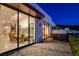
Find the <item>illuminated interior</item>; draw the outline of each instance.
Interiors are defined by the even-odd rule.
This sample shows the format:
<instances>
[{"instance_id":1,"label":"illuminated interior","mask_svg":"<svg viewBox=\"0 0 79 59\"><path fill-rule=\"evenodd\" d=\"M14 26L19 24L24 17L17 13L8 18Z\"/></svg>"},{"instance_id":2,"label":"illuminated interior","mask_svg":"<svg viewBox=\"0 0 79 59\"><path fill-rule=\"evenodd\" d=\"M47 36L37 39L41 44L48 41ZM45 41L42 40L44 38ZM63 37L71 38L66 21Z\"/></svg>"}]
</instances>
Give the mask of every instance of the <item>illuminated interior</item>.
<instances>
[{"instance_id":1,"label":"illuminated interior","mask_svg":"<svg viewBox=\"0 0 79 59\"><path fill-rule=\"evenodd\" d=\"M42 27L43 39L50 37L50 25L47 23L43 21L42 24L43 24Z\"/></svg>"},{"instance_id":2,"label":"illuminated interior","mask_svg":"<svg viewBox=\"0 0 79 59\"><path fill-rule=\"evenodd\" d=\"M2 53L13 49L17 48L17 44L19 44L19 47L21 47L29 44L30 41L30 44L35 42L35 17L33 17L19 11L19 22L17 21L18 19L18 11L16 10L14 10L8 7L1 5L0 6L0 53ZM18 39L17 35L17 31L19 31L19 39L19 43L17 43L17 37ZM19 25L19 30L17 28ZM30 22L27 21L31 20L30 21ZM20 25L17 24L18 22L19 24Z\"/></svg>"},{"instance_id":3,"label":"illuminated interior","mask_svg":"<svg viewBox=\"0 0 79 59\"><path fill-rule=\"evenodd\" d=\"M34 17L30 17L30 43L36 42L35 41L35 18Z\"/></svg>"},{"instance_id":4,"label":"illuminated interior","mask_svg":"<svg viewBox=\"0 0 79 59\"><path fill-rule=\"evenodd\" d=\"M17 24L16 20L17 22L17 18L18 17L14 17L15 14L17 16L17 12L16 11L2 5L0 5L0 53L7 51L12 49L17 48L17 43L16 42L17 40L15 36L17 34L16 30L18 29L16 29L17 25L15 24Z\"/></svg>"},{"instance_id":5,"label":"illuminated interior","mask_svg":"<svg viewBox=\"0 0 79 59\"><path fill-rule=\"evenodd\" d=\"M19 44L20 42L19 46L29 45L28 44L28 40L29 42L28 37L28 15L26 15L20 12L19 15Z\"/></svg>"},{"instance_id":6,"label":"illuminated interior","mask_svg":"<svg viewBox=\"0 0 79 59\"><path fill-rule=\"evenodd\" d=\"M44 22L42 22L42 29L43 38L44 40L45 31L44 33L45 27L44 26Z\"/></svg>"}]
</instances>

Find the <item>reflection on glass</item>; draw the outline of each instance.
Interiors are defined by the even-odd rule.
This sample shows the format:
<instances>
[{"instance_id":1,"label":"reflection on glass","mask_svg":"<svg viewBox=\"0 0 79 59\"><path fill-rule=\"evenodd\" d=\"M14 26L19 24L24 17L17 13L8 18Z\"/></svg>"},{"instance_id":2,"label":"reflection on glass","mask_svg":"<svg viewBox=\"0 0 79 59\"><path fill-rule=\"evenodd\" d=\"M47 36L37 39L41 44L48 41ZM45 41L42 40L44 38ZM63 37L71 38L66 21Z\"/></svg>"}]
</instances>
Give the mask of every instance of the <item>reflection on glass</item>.
<instances>
[{"instance_id":1,"label":"reflection on glass","mask_svg":"<svg viewBox=\"0 0 79 59\"><path fill-rule=\"evenodd\" d=\"M36 42L35 41L35 18L34 17L30 17L30 43Z\"/></svg>"},{"instance_id":2,"label":"reflection on glass","mask_svg":"<svg viewBox=\"0 0 79 59\"><path fill-rule=\"evenodd\" d=\"M11 9L2 5L0 5L0 53L1 53L11 50L15 48L17 48L17 44L16 40L17 42L16 31L16 25L17 27L16 23L17 17L16 18L17 14L17 11Z\"/></svg>"},{"instance_id":3,"label":"reflection on glass","mask_svg":"<svg viewBox=\"0 0 79 59\"><path fill-rule=\"evenodd\" d=\"M17 40L17 31L19 31L19 46L21 47L25 45L28 45L29 41L30 38L30 43L36 42L35 41L35 18L27 15L23 13L19 12L19 23L18 27L19 25L19 30L17 30L17 22L18 24L17 19L17 14L18 16L17 11L14 10L5 6L1 5L0 6L0 53L2 53L13 49L17 48L17 43L18 45ZM29 21L28 17L30 17L30 24L29 33L28 30L28 19ZM28 37L28 34L30 34L30 37Z\"/></svg>"},{"instance_id":4,"label":"reflection on glass","mask_svg":"<svg viewBox=\"0 0 79 59\"><path fill-rule=\"evenodd\" d=\"M49 35L48 30L49 32L48 24L46 25L47 29L47 37L49 37Z\"/></svg>"},{"instance_id":5,"label":"reflection on glass","mask_svg":"<svg viewBox=\"0 0 79 59\"><path fill-rule=\"evenodd\" d=\"M45 22L45 38L47 38L47 27Z\"/></svg>"},{"instance_id":6,"label":"reflection on glass","mask_svg":"<svg viewBox=\"0 0 79 59\"><path fill-rule=\"evenodd\" d=\"M49 38L50 36L50 24L48 27L49 30L48 31Z\"/></svg>"},{"instance_id":7,"label":"reflection on glass","mask_svg":"<svg viewBox=\"0 0 79 59\"><path fill-rule=\"evenodd\" d=\"M43 22L42 26L43 38L44 39L50 37L50 25L47 23Z\"/></svg>"},{"instance_id":8,"label":"reflection on glass","mask_svg":"<svg viewBox=\"0 0 79 59\"><path fill-rule=\"evenodd\" d=\"M42 32L43 38L44 40L45 30L44 21L43 23L42 21Z\"/></svg>"},{"instance_id":9,"label":"reflection on glass","mask_svg":"<svg viewBox=\"0 0 79 59\"><path fill-rule=\"evenodd\" d=\"M28 44L28 15L24 14L20 12L19 15L19 45L20 47Z\"/></svg>"}]
</instances>

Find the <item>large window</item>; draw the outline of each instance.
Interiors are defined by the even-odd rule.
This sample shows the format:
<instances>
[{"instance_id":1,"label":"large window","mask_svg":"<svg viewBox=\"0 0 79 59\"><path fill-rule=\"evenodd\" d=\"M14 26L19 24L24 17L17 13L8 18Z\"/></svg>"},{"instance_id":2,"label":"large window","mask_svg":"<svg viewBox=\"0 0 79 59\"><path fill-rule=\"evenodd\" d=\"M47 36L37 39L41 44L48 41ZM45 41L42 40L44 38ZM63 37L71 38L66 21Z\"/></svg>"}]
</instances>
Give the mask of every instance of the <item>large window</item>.
<instances>
[{"instance_id":1,"label":"large window","mask_svg":"<svg viewBox=\"0 0 79 59\"><path fill-rule=\"evenodd\" d=\"M17 27L16 29L17 25L17 21L16 23L17 19L17 16L16 18L17 14L17 11L14 10L9 8L2 5L0 5L0 53L2 53L6 51L11 50L15 48L17 48Z\"/></svg>"},{"instance_id":2,"label":"large window","mask_svg":"<svg viewBox=\"0 0 79 59\"><path fill-rule=\"evenodd\" d=\"M10 8L3 5L0 5L0 53L1 53L14 49L19 47L17 46L21 47L29 44L30 42L30 44L35 42L35 36L36 38L35 34L36 36L35 31L35 17L31 16L32 15L27 15L27 13L25 13L25 12L21 10L22 11L18 10L15 10Z\"/></svg>"},{"instance_id":3,"label":"large window","mask_svg":"<svg viewBox=\"0 0 79 59\"><path fill-rule=\"evenodd\" d=\"M46 23L46 36L49 37L49 33L47 32L49 32L48 23Z\"/></svg>"},{"instance_id":4,"label":"large window","mask_svg":"<svg viewBox=\"0 0 79 59\"><path fill-rule=\"evenodd\" d=\"M35 18L34 17L30 17L30 43L36 42L35 41Z\"/></svg>"},{"instance_id":5,"label":"large window","mask_svg":"<svg viewBox=\"0 0 79 59\"><path fill-rule=\"evenodd\" d=\"M44 40L45 36L45 25L44 24L46 23L42 22L42 34L44 36L42 36Z\"/></svg>"},{"instance_id":6,"label":"large window","mask_svg":"<svg viewBox=\"0 0 79 59\"><path fill-rule=\"evenodd\" d=\"M49 38L51 35L50 25L48 25L48 30L49 28L48 33Z\"/></svg>"},{"instance_id":7,"label":"large window","mask_svg":"<svg viewBox=\"0 0 79 59\"><path fill-rule=\"evenodd\" d=\"M46 25L47 23L45 21L45 38L47 38L47 26Z\"/></svg>"},{"instance_id":8,"label":"large window","mask_svg":"<svg viewBox=\"0 0 79 59\"><path fill-rule=\"evenodd\" d=\"M50 25L47 23L43 21L42 28L43 39L50 37Z\"/></svg>"},{"instance_id":9,"label":"large window","mask_svg":"<svg viewBox=\"0 0 79 59\"><path fill-rule=\"evenodd\" d=\"M19 13L19 46L22 46L27 45L29 40L28 39L28 15L24 14L20 12Z\"/></svg>"}]
</instances>

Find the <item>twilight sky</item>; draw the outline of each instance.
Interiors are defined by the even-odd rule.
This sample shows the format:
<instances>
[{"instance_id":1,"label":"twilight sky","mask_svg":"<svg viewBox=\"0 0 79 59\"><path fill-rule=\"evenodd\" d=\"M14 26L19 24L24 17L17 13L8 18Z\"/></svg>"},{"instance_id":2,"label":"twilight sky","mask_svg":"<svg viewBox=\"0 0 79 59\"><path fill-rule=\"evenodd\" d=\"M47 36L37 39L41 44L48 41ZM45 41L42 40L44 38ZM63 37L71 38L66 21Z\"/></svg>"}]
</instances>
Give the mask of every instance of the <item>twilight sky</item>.
<instances>
[{"instance_id":1,"label":"twilight sky","mask_svg":"<svg viewBox=\"0 0 79 59\"><path fill-rule=\"evenodd\" d=\"M75 4L71 3L67 4L69 3L38 3L39 6L44 10L51 16L53 20L51 21L53 21L57 24L71 25L79 25L79 4Z\"/></svg>"}]
</instances>

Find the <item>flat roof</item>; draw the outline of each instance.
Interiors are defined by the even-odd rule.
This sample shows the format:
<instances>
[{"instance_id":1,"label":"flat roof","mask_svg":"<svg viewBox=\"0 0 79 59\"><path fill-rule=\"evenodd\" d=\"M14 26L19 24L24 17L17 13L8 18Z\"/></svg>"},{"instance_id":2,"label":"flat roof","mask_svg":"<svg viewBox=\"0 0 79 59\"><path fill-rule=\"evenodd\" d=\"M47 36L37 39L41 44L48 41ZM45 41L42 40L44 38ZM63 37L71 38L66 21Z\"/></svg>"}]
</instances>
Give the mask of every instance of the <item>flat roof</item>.
<instances>
[{"instance_id":1,"label":"flat roof","mask_svg":"<svg viewBox=\"0 0 79 59\"><path fill-rule=\"evenodd\" d=\"M45 17L45 15L32 6L28 3L23 3L23 4L31 9L43 17Z\"/></svg>"}]
</instances>

